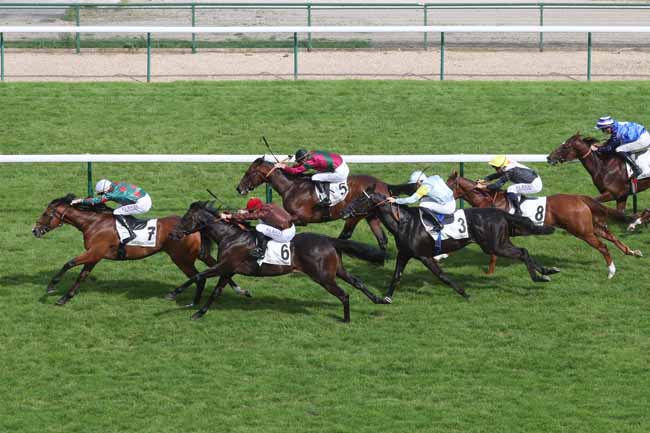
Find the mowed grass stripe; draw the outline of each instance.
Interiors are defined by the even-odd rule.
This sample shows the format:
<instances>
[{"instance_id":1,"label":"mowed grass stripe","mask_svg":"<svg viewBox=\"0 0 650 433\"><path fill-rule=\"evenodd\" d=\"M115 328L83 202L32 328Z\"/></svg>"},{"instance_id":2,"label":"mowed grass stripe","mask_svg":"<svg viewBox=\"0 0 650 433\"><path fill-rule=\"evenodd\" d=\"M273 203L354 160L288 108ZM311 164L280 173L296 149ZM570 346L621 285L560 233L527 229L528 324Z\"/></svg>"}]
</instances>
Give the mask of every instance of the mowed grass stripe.
<instances>
[{"instance_id":1,"label":"mowed grass stripe","mask_svg":"<svg viewBox=\"0 0 650 433\"><path fill-rule=\"evenodd\" d=\"M352 324L342 325L340 302L301 274L268 279L236 278L255 293L252 299L238 298L228 289L201 323L189 321L190 310L180 308L192 298L190 292L172 304L161 297L184 279L180 271L163 255L129 263L101 262L82 286L81 293L63 309L52 306L56 298L42 296L48 280L68 260L84 248L79 232L67 225L39 240L30 235L31 226L49 201L68 192L85 194L85 164L25 164L0 166L2 215L0 267L0 364L0 431L203 432L432 432L646 432L650 423L647 411L649 329L647 260L626 257L609 245L619 273L609 282L602 256L581 241L561 231L551 236L515 239L541 261L564 270L545 286L532 284L522 264L499 259L496 276L484 276L488 259L474 246L455 254L442 265L449 275L465 286L473 298L467 303L435 279L419 263L411 262L391 306L376 306L343 282L351 296ZM605 113L650 125L645 101L649 83L506 83L338 82L259 82L140 84L7 84L0 87L0 132L6 153L265 153L260 137L264 133L278 154L291 153L298 147L331 149L345 153L547 153L578 129L591 134L594 120ZM235 207L245 203L234 190L246 164L104 164L95 164L95 178L127 179L143 186L154 198L153 216L183 213L191 201L209 198L204 188L209 188ZM558 167L534 164L544 180L545 192L597 193L579 163ZM346 266L378 293L386 289L394 264L392 260L382 269L345 257ZM353 165L353 172L371 173L391 182L403 182L414 167L403 165ZM648 232L630 236L614 226L623 241L646 252ZM342 226L341 221L301 228L337 236ZM490 171L485 164L467 164L466 175L474 179ZM353 239L374 243L368 228L361 223ZM431 171L447 176L457 165L438 163ZM60 290L69 287L79 271L75 269L60 283ZM641 206L650 204L642 193Z\"/></svg>"}]
</instances>

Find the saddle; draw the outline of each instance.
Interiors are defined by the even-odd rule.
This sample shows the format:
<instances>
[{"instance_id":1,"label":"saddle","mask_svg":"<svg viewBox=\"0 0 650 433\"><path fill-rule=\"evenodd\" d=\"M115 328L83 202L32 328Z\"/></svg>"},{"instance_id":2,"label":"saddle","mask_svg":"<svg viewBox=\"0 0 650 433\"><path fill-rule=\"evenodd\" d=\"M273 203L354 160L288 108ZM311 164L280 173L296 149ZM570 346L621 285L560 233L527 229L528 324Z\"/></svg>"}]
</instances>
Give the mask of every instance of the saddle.
<instances>
[{"instance_id":1,"label":"saddle","mask_svg":"<svg viewBox=\"0 0 650 433\"><path fill-rule=\"evenodd\" d=\"M139 219L131 215L125 215L124 217L126 221L129 225L132 230L135 231L140 230L146 227L147 225L148 219Z\"/></svg>"},{"instance_id":2,"label":"saddle","mask_svg":"<svg viewBox=\"0 0 650 433\"><path fill-rule=\"evenodd\" d=\"M434 212L429 209L422 207L419 208L422 220L426 227L430 227L437 231L441 231L445 224L449 224L454 222L454 215L449 215L441 214Z\"/></svg>"}]
</instances>

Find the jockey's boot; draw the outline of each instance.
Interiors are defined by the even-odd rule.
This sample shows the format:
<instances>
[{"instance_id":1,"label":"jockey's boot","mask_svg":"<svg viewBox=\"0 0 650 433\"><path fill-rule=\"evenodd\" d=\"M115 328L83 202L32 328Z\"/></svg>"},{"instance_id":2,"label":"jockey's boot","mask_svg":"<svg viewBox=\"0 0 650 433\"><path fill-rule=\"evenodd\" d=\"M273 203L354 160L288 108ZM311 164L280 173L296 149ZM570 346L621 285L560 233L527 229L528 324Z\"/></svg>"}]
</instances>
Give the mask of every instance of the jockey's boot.
<instances>
[{"instance_id":1,"label":"jockey's boot","mask_svg":"<svg viewBox=\"0 0 650 433\"><path fill-rule=\"evenodd\" d=\"M256 247L250 252L250 256L257 259L261 259L264 257L269 237L268 239L263 233L256 231Z\"/></svg>"},{"instance_id":2,"label":"jockey's boot","mask_svg":"<svg viewBox=\"0 0 650 433\"><path fill-rule=\"evenodd\" d=\"M135 234L129 225L126 218L122 215L115 215L115 218L126 228L130 235L126 238L119 244L117 254L117 259L126 259L126 253L125 248L127 243L135 239L136 235Z\"/></svg>"},{"instance_id":3,"label":"jockey's boot","mask_svg":"<svg viewBox=\"0 0 650 433\"><path fill-rule=\"evenodd\" d=\"M317 186L321 192L323 196L323 198L318 204L318 206L323 207L328 207L331 205L330 192L330 182L317 182Z\"/></svg>"},{"instance_id":4,"label":"jockey's boot","mask_svg":"<svg viewBox=\"0 0 650 433\"><path fill-rule=\"evenodd\" d=\"M620 152L620 153L623 158L630 166L632 170L632 177L635 178L642 174L642 171L636 163L630 152Z\"/></svg>"},{"instance_id":5,"label":"jockey's boot","mask_svg":"<svg viewBox=\"0 0 650 433\"><path fill-rule=\"evenodd\" d=\"M512 193L508 192L506 193L513 207L515 212L513 213L516 215L522 216L522 212L521 210L519 198L516 193Z\"/></svg>"}]
</instances>

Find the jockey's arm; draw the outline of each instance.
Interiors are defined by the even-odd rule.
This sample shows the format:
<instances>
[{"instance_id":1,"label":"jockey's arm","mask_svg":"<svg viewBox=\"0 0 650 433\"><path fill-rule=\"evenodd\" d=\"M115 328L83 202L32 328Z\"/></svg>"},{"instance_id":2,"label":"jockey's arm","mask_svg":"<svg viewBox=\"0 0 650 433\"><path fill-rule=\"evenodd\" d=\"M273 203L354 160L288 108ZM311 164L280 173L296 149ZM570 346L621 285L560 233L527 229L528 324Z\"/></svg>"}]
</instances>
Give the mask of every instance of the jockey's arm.
<instances>
[{"instance_id":1,"label":"jockey's arm","mask_svg":"<svg viewBox=\"0 0 650 433\"><path fill-rule=\"evenodd\" d=\"M91 205L95 205L103 203L105 203L110 199L105 195L101 195L103 196L93 197L89 197L81 201L82 204Z\"/></svg>"},{"instance_id":2,"label":"jockey's arm","mask_svg":"<svg viewBox=\"0 0 650 433\"><path fill-rule=\"evenodd\" d=\"M418 202L421 198L429 193L429 187L426 185L421 185L411 196L404 198L399 198L395 200L395 203L400 204L410 204Z\"/></svg>"},{"instance_id":3,"label":"jockey's arm","mask_svg":"<svg viewBox=\"0 0 650 433\"><path fill-rule=\"evenodd\" d=\"M620 142L613 136L607 140L605 144L599 147L597 151L601 153L613 153L620 144Z\"/></svg>"},{"instance_id":4,"label":"jockey's arm","mask_svg":"<svg viewBox=\"0 0 650 433\"><path fill-rule=\"evenodd\" d=\"M299 164L292 167L287 167L282 170L286 172L294 175L299 174L305 172L307 169L304 164Z\"/></svg>"}]
</instances>

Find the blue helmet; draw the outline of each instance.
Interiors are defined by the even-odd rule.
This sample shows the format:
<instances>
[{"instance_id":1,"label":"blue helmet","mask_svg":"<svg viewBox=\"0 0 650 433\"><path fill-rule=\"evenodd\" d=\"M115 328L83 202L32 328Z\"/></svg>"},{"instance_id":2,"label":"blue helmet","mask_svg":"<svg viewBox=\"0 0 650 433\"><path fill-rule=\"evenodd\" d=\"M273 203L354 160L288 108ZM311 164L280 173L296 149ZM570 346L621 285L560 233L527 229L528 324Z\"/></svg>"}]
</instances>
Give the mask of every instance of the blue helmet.
<instances>
[{"instance_id":1,"label":"blue helmet","mask_svg":"<svg viewBox=\"0 0 650 433\"><path fill-rule=\"evenodd\" d=\"M616 122L617 121L610 116L601 116L595 126L595 129L600 129L600 130L613 127Z\"/></svg>"}]
</instances>

